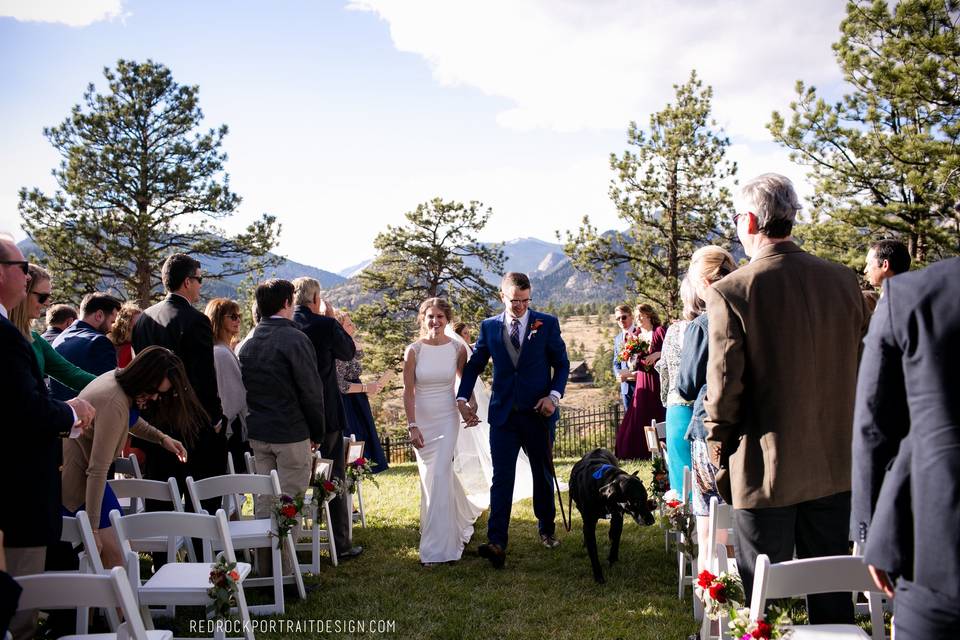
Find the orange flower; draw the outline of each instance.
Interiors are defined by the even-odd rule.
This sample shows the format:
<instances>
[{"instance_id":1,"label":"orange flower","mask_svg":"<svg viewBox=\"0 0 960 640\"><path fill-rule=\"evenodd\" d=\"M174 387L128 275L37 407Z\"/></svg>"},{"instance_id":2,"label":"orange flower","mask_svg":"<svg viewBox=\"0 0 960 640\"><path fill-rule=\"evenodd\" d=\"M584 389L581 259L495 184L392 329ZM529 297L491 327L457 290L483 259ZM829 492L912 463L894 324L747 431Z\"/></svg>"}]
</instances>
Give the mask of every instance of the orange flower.
<instances>
[{"instance_id":1,"label":"orange flower","mask_svg":"<svg viewBox=\"0 0 960 640\"><path fill-rule=\"evenodd\" d=\"M230 578L234 581L239 581L240 577L239 573L235 570L231 570L229 574Z\"/></svg>"}]
</instances>

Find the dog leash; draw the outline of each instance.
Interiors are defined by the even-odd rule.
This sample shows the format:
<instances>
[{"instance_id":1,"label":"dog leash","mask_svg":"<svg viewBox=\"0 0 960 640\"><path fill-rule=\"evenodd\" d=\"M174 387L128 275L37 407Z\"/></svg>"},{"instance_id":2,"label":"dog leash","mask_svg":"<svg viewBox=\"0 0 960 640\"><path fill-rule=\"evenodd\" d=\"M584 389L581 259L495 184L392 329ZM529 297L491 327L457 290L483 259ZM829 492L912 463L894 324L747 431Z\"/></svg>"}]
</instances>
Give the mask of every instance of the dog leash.
<instances>
[{"instance_id":1,"label":"dog leash","mask_svg":"<svg viewBox=\"0 0 960 640\"><path fill-rule=\"evenodd\" d=\"M547 441L547 455L549 470L553 476L557 498L560 507L562 522L566 532L570 532L572 526L572 495L568 489L568 508L566 513L564 510L562 496L555 468L553 454L553 443L550 437L549 421L543 416L539 414L545 428L544 430ZM566 515L567 511L571 514L569 519Z\"/></svg>"}]
</instances>

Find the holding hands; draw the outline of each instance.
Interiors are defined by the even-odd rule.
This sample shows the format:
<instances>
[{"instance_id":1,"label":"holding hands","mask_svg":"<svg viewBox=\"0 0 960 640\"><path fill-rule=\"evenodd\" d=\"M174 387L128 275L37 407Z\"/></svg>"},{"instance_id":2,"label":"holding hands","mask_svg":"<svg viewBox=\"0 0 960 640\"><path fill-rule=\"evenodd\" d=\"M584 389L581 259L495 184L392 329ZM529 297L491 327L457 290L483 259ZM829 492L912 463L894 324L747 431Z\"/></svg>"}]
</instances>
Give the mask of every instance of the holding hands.
<instances>
[{"instance_id":1,"label":"holding hands","mask_svg":"<svg viewBox=\"0 0 960 640\"><path fill-rule=\"evenodd\" d=\"M458 400L458 408L466 427L476 426L480 421L477 415L477 406L475 400L471 400L469 403L462 400Z\"/></svg>"}]
</instances>

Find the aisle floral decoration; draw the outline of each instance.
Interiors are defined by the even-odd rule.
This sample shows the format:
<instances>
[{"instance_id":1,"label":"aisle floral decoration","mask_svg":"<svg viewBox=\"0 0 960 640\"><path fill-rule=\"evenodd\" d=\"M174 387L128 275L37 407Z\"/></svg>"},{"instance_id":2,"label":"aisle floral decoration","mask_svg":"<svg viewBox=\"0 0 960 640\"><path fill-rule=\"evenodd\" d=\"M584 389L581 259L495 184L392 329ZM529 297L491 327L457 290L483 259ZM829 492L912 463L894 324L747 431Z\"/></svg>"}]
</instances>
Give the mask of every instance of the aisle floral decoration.
<instances>
[{"instance_id":1,"label":"aisle floral decoration","mask_svg":"<svg viewBox=\"0 0 960 640\"><path fill-rule=\"evenodd\" d=\"M319 479L314 485L314 495L318 500L318 504L329 501L343 494L343 484L340 479L336 478L330 479Z\"/></svg>"},{"instance_id":2,"label":"aisle floral decoration","mask_svg":"<svg viewBox=\"0 0 960 640\"><path fill-rule=\"evenodd\" d=\"M236 568L237 562L228 562L221 557L211 570L209 576L210 587L206 592L212 601L207 608L208 614L215 619L222 620L229 618L231 608L237 605L236 597L240 576Z\"/></svg>"},{"instance_id":3,"label":"aisle floral decoration","mask_svg":"<svg viewBox=\"0 0 960 640\"><path fill-rule=\"evenodd\" d=\"M699 574L697 583L694 588L696 595L704 605L705 614L712 620L716 620L731 607L735 609L739 608L745 600L743 585L739 575L724 572L719 575L715 575L705 569Z\"/></svg>"},{"instance_id":4,"label":"aisle floral decoration","mask_svg":"<svg viewBox=\"0 0 960 640\"><path fill-rule=\"evenodd\" d=\"M671 489L663 495L662 502L663 516L670 530L678 532L682 535L677 542L679 552L692 559L695 551L696 529L696 522L689 505L682 502L675 490Z\"/></svg>"},{"instance_id":5,"label":"aisle floral decoration","mask_svg":"<svg viewBox=\"0 0 960 640\"><path fill-rule=\"evenodd\" d=\"M756 621L750 621L750 608L743 608L731 607L728 613L730 618L729 627L733 639L740 640L779 640L786 639L792 636L794 630L788 627L794 623L788 616L787 612L776 607L771 607L771 616L766 619L761 618Z\"/></svg>"},{"instance_id":6,"label":"aisle floral decoration","mask_svg":"<svg viewBox=\"0 0 960 640\"><path fill-rule=\"evenodd\" d=\"M357 484L361 479L370 481L375 486L379 488L379 485L371 468L377 464L361 456L346 465L346 473L348 480L348 490L351 494L355 493Z\"/></svg>"},{"instance_id":7,"label":"aisle floral decoration","mask_svg":"<svg viewBox=\"0 0 960 640\"><path fill-rule=\"evenodd\" d=\"M273 507L273 512L277 525L277 529L276 536L278 540L278 548L281 548L283 539L287 537L292 529L298 522L300 517L303 512L304 500L304 495L301 493L292 497L285 494L276 498Z\"/></svg>"},{"instance_id":8,"label":"aisle floral decoration","mask_svg":"<svg viewBox=\"0 0 960 640\"><path fill-rule=\"evenodd\" d=\"M663 500L663 496L670 490L670 486L668 472L665 460L661 455L652 459L652 480L650 484L650 497L659 504Z\"/></svg>"}]
</instances>

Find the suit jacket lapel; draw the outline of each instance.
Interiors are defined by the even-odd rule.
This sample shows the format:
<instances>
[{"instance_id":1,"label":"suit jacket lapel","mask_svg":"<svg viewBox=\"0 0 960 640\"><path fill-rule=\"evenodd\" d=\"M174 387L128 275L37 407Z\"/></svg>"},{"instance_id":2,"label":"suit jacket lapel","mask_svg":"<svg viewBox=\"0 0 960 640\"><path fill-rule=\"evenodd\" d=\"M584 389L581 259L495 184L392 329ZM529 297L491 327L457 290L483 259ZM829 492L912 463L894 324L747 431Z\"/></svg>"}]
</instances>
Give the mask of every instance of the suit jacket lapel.
<instances>
[{"instance_id":1,"label":"suit jacket lapel","mask_svg":"<svg viewBox=\"0 0 960 640\"><path fill-rule=\"evenodd\" d=\"M514 368L514 364L507 345L506 346L504 332L507 325L505 312L495 317L495 338L493 338L499 350L503 352L502 357L504 362L510 365L511 368Z\"/></svg>"},{"instance_id":2,"label":"suit jacket lapel","mask_svg":"<svg viewBox=\"0 0 960 640\"><path fill-rule=\"evenodd\" d=\"M533 326L537 319L537 313L530 309L524 336L521 345L518 361L518 369L520 362L524 359L524 355L528 350L527 348Z\"/></svg>"}]
</instances>

